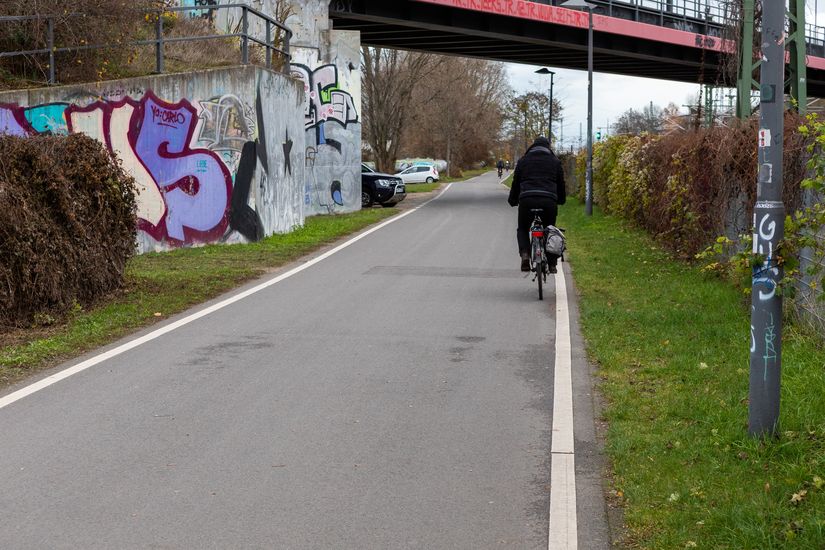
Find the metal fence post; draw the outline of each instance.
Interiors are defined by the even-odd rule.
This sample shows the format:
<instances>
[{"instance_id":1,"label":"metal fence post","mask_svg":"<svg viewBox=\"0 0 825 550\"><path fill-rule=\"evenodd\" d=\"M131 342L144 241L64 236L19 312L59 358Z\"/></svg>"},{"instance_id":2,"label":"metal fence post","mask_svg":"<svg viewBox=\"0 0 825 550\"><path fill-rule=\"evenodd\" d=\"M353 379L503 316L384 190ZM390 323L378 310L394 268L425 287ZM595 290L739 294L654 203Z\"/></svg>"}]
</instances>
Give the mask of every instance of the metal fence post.
<instances>
[{"instance_id":1,"label":"metal fence post","mask_svg":"<svg viewBox=\"0 0 825 550\"><path fill-rule=\"evenodd\" d=\"M266 66L268 69L271 68L272 54L272 48L271 27L271 23L267 18L266 23Z\"/></svg>"},{"instance_id":2,"label":"metal fence post","mask_svg":"<svg viewBox=\"0 0 825 550\"><path fill-rule=\"evenodd\" d=\"M163 11L157 11L156 30L156 73L163 73L165 69L164 67L163 34Z\"/></svg>"},{"instance_id":3,"label":"metal fence post","mask_svg":"<svg viewBox=\"0 0 825 550\"><path fill-rule=\"evenodd\" d=\"M248 11L245 5L242 8L242 38L241 36L242 43L241 47L242 51L242 64L247 65L249 62L249 54L248 31Z\"/></svg>"},{"instance_id":4,"label":"metal fence post","mask_svg":"<svg viewBox=\"0 0 825 550\"><path fill-rule=\"evenodd\" d=\"M54 48L54 19L50 16L47 21L48 28L47 37L47 43L49 51L49 77L48 83L52 85L56 83L55 53Z\"/></svg>"},{"instance_id":5,"label":"metal fence post","mask_svg":"<svg viewBox=\"0 0 825 550\"><path fill-rule=\"evenodd\" d=\"M286 75L290 74L291 56L290 43L292 34L290 30L285 29L284 34L284 44L282 49L285 53L285 58L284 62L283 71Z\"/></svg>"}]
</instances>

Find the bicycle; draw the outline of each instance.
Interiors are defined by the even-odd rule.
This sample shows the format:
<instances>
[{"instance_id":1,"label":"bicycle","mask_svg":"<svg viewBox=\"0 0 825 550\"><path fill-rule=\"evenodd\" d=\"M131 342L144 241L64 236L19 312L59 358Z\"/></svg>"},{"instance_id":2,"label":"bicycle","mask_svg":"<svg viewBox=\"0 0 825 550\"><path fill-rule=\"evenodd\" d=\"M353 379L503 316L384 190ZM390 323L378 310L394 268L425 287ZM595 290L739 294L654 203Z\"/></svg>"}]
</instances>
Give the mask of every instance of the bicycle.
<instances>
[{"instance_id":1,"label":"bicycle","mask_svg":"<svg viewBox=\"0 0 825 550\"><path fill-rule=\"evenodd\" d=\"M549 263L546 255L545 246L545 228L540 216L542 209L530 209L536 214L530 228L531 244L530 259L531 271L535 273L533 280L538 282L538 288L539 300L543 300L543 285L546 281L549 268Z\"/></svg>"},{"instance_id":2,"label":"bicycle","mask_svg":"<svg viewBox=\"0 0 825 550\"><path fill-rule=\"evenodd\" d=\"M503 170L503 169L499 167L497 170L498 172L498 178L500 179L502 178Z\"/></svg>"}]
</instances>

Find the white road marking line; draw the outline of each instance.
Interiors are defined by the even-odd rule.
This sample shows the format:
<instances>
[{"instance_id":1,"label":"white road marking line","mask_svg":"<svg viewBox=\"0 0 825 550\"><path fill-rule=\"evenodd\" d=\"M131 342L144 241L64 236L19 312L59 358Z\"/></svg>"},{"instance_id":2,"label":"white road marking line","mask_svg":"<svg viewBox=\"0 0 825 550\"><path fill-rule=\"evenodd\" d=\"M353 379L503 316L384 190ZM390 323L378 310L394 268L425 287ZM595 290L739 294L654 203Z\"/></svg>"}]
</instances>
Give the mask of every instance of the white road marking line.
<instances>
[{"instance_id":1,"label":"white road marking line","mask_svg":"<svg viewBox=\"0 0 825 550\"><path fill-rule=\"evenodd\" d=\"M572 360L570 330L570 321L564 272L561 264L555 278L556 320L554 394L551 458L551 485L548 548L552 550L577 550L576 484L575 475L574 432L572 398Z\"/></svg>"},{"instance_id":2,"label":"white road marking line","mask_svg":"<svg viewBox=\"0 0 825 550\"><path fill-rule=\"evenodd\" d=\"M349 240L301 265L245 291L224 300L136 339L125 343L113 349L49 376L41 380L0 398L0 409L48 387L71 376L158 338L177 329L244 299L307 269L337 253L369 235L409 215L444 195L453 184L449 184L437 196L412 209L391 218L378 225L363 232Z\"/></svg>"}]
</instances>

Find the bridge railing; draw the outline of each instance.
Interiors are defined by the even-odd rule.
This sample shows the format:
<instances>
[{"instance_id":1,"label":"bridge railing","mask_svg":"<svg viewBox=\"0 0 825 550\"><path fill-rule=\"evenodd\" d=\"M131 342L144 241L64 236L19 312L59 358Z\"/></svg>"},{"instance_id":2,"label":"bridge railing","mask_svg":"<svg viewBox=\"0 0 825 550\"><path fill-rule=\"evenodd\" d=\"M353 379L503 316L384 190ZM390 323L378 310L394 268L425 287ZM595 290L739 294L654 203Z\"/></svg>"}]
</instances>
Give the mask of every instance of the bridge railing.
<instances>
[{"instance_id":1,"label":"bridge railing","mask_svg":"<svg viewBox=\"0 0 825 550\"><path fill-rule=\"evenodd\" d=\"M727 3L713 0L587 0L597 6L596 12L609 16L646 22L710 35L721 36L723 28L730 18ZM819 48L825 47L825 27L807 23L806 34L809 44ZM541 3L559 6L566 0L533 0Z\"/></svg>"},{"instance_id":2,"label":"bridge railing","mask_svg":"<svg viewBox=\"0 0 825 550\"><path fill-rule=\"evenodd\" d=\"M64 15L1 16L0 24L37 21L46 23L44 47L35 47L26 50L10 51L0 51L0 59L21 56L48 56L47 83L53 84L57 83L57 54L73 52L119 48L126 46L155 46L155 73L165 73L165 45L186 42L206 41L231 38L240 38L240 51L241 63L245 65L250 63L250 44L256 44L265 49L264 65L268 68L273 68L273 56L281 56L281 71L288 73L291 57L290 50L291 30L282 23L245 3L232 4L210 5L206 7L171 7L140 10L154 21L155 37L151 39L137 40L126 43L55 45L55 33L57 24L67 19L85 17L84 14L75 13ZM207 34L194 36L181 36L169 37L164 35L164 15L170 13L209 13L210 17L214 10L241 9L240 23L236 32ZM264 39L259 38L249 31L251 22L256 22L265 27ZM275 39L277 34L281 34L281 40Z\"/></svg>"}]
</instances>

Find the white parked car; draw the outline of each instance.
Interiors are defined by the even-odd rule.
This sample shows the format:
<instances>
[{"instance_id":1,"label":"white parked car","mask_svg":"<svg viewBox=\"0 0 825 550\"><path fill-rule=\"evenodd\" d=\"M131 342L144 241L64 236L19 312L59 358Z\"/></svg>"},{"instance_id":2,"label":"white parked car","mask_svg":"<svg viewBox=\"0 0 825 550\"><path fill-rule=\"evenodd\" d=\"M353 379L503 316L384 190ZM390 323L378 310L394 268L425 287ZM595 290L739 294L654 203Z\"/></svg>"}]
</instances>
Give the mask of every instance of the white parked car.
<instances>
[{"instance_id":1,"label":"white parked car","mask_svg":"<svg viewBox=\"0 0 825 550\"><path fill-rule=\"evenodd\" d=\"M426 165L418 164L410 167L396 174L396 176L401 178L405 184L416 183L433 183L439 181L439 175L437 169L432 165Z\"/></svg>"}]
</instances>

